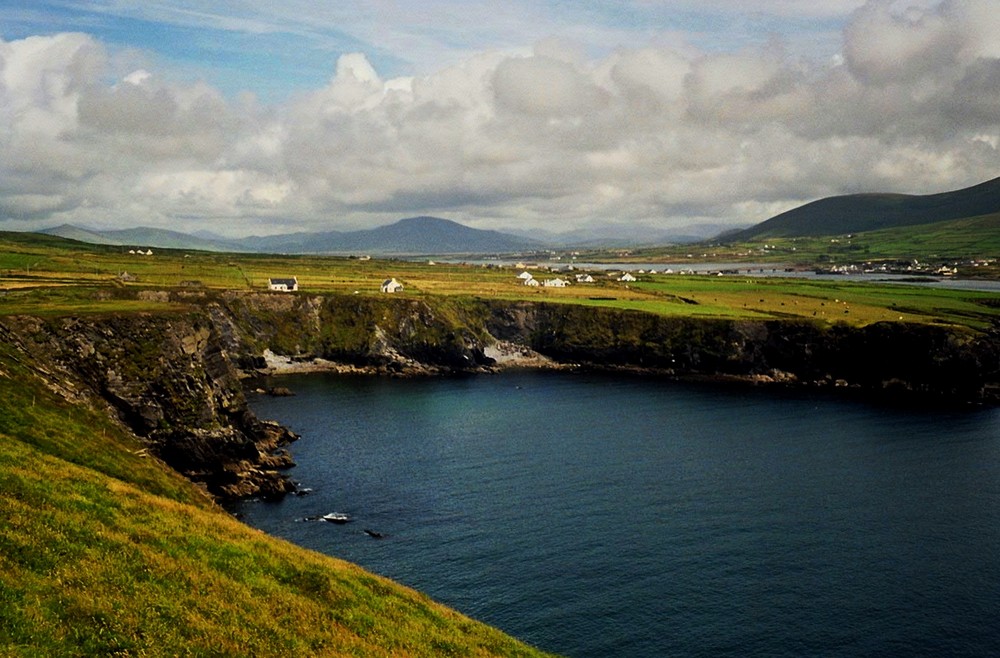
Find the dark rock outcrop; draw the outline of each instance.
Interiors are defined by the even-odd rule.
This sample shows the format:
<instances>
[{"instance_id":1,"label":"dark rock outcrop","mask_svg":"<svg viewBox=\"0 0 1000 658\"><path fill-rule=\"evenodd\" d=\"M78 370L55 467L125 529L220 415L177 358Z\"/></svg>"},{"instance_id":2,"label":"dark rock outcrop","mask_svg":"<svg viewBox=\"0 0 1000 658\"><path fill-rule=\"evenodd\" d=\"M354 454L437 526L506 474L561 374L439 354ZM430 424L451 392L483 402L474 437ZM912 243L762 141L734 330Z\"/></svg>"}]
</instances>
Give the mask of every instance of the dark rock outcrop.
<instances>
[{"instance_id":1,"label":"dark rock outcrop","mask_svg":"<svg viewBox=\"0 0 1000 658\"><path fill-rule=\"evenodd\" d=\"M877 323L863 327L790 320L733 320L666 317L631 311L525 303L493 303L487 324L489 332L507 340L524 342L550 358L597 368L632 368L685 377L734 378L752 382L846 387L870 393L929 398L952 402L1000 403L1000 333L995 329L983 333L959 327L900 323Z\"/></svg>"},{"instance_id":2,"label":"dark rock outcrop","mask_svg":"<svg viewBox=\"0 0 1000 658\"><path fill-rule=\"evenodd\" d=\"M280 496L295 489L279 469L293 465L281 447L295 439L294 435L278 425L259 421L250 410L240 382L211 321L202 313L170 316L135 314L45 320L18 316L2 320L6 335L36 363L45 364L53 381L74 382L76 389L108 404L126 426L149 443L151 452L219 497Z\"/></svg>"}]
</instances>

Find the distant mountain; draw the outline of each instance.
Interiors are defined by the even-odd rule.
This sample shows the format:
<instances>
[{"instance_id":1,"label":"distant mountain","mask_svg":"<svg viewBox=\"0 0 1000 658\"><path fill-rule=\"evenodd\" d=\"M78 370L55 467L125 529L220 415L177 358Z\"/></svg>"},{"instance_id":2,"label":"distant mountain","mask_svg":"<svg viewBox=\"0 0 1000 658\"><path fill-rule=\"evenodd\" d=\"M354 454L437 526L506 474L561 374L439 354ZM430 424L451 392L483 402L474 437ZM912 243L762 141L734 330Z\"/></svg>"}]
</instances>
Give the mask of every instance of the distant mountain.
<instances>
[{"instance_id":1,"label":"distant mountain","mask_svg":"<svg viewBox=\"0 0 1000 658\"><path fill-rule=\"evenodd\" d=\"M310 233L303 232L283 235L229 239L202 234L202 237L179 232L145 227L119 230L94 230L65 225L40 231L47 234L94 244L237 252L304 254L341 254L366 253L387 255L446 254L487 254L529 251L547 248L544 242L495 231L475 229L449 220L431 217L413 217L373 229L347 232L334 231Z\"/></svg>"},{"instance_id":2,"label":"distant mountain","mask_svg":"<svg viewBox=\"0 0 1000 658\"><path fill-rule=\"evenodd\" d=\"M238 242L254 251L277 253L345 253L401 254L483 254L528 251L547 247L543 242L496 231L475 229L446 219L422 216L399 220L395 223L373 229L347 232L296 233L288 235L246 238Z\"/></svg>"},{"instance_id":3,"label":"distant mountain","mask_svg":"<svg viewBox=\"0 0 1000 658\"><path fill-rule=\"evenodd\" d=\"M179 232L148 227L139 227L130 229L108 230L98 230L81 228L70 225L63 225L39 231L41 233L94 244L140 247L150 247L218 251L246 251L247 249L232 241L206 239Z\"/></svg>"},{"instance_id":4,"label":"distant mountain","mask_svg":"<svg viewBox=\"0 0 1000 658\"><path fill-rule=\"evenodd\" d=\"M614 224L598 222L589 226L561 232L541 230L520 230L511 232L526 237L531 237L562 249L616 248L641 247L694 243L713 237L732 226L724 223L698 223L669 228L662 228L640 223Z\"/></svg>"},{"instance_id":5,"label":"distant mountain","mask_svg":"<svg viewBox=\"0 0 1000 658\"><path fill-rule=\"evenodd\" d=\"M38 231L38 233L94 244L109 245L120 245L121 243L110 237L105 236L99 232L64 224L59 226Z\"/></svg>"},{"instance_id":6,"label":"distant mountain","mask_svg":"<svg viewBox=\"0 0 1000 658\"><path fill-rule=\"evenodd\" d=\"M837 235L924 224L956 219L986 215L1000 211L1000 177L975 186L955 191L926 195L880 194L859 194L829 197L812 202L780 214L748 229L725 235L726 242L753 240L771 237L787 237Z\"/></svg>"},{"instance_id":7,"label":"distant mountain","mask_svg":"<svg viewBox=\"0 0 1000 658\"><path fill-rule=\"evenodd\" d=\"M139 228L101 231L101 235L117 240L118 244L125 245L180 249L204 250L209 251L248 251L236 241L223 241L203 238L188 234L169 230L146 227Z\"/></svg>"}]
</instances>

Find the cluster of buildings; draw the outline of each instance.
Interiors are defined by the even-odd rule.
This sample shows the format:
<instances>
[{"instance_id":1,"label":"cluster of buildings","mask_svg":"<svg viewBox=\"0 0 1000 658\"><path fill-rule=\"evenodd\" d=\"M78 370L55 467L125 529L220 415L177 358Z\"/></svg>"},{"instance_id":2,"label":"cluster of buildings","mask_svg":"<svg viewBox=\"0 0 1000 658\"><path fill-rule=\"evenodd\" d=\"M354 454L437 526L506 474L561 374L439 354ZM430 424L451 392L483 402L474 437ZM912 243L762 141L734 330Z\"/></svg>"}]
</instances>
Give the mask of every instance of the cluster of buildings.
<instances>
[{"instance_id":1,"label":"cluster of buildings","mask_svg":"<svg viewBox=\"0 0 1000 658\"><path fill-rule=\"evenodd\" d=\"M516 277L521 280L523 285L533 287L548 287L561 288L570 285L570 281L558 277L551 279L543 279L540 283L528 270L524 270ZM633 282L637 280L635 276L628 272L620 274L612 273L608 275L618 281L625 282ZM594 277L588 273L579 273L575 275L575 283L582 284L595 283Z\"/></svg>"},{"instance_id":2,"label":"cluster of buildings","mask_svg":"<svg viewBox=\"0 0 1000 658\"><path fill-rule=\"evenodd\" d=\"M522 281L523 285L531 287L544 287L563 288L569 285L569 281L560 278L546 279L541 282L535 279L533 275L526 271L522 271L517 278Z\"/></svg>"},{"instance_id":3,"label":"cluster of buildings","mask_svg":"<svg viewBox=\"0 0 1000 658\"><path fill-rule=\"evenodd\" d=\"M876 262L866 262L862 264L855 264L833 265L828 268L816 269L817 273L830 274L885 274L924 275L949 277L957 275L960 267L967 268L977 268L988 267L994 264L993 259L976 259L964 261L941 263L924 263L916 259L908 261Z\"/></svg>"}]
</instances>

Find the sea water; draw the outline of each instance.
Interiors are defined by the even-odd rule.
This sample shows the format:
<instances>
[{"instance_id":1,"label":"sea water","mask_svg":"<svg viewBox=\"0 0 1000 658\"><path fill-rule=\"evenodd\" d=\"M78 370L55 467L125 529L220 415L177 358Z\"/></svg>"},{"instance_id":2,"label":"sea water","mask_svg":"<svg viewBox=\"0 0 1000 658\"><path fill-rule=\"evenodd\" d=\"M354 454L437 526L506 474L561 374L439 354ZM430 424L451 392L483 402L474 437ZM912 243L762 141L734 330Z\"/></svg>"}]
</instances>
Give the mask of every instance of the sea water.
<instances>
[{"instance_id":1,"label":"sea water","mask_svg":"<svg viewBox=\"0 0 1000 658\"><path fill-rule=\"evenodd\" d=\"M993 409L905 409L855 400L764 389L685 385L645 378L538 372L460 378L398 379L312 375L282 378L295 397L254 399L257 415L278 420L302 435L290 448L298 465L289 474L313 493L276 503L246 502L237 507L246 522L304 546L360 564L543 649L574 657L635 656L1000 656L1000 411ZM336 510L355 519L344 526L302 519Z\"/></svg>"}]
</instances>

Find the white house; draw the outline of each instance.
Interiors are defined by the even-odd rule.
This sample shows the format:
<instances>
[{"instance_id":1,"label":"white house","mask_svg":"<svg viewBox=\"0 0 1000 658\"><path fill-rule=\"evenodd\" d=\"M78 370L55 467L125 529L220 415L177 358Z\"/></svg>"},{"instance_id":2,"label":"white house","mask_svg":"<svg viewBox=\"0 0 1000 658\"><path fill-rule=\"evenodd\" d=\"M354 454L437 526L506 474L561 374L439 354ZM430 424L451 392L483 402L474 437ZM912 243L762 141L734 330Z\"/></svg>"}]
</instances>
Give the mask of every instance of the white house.
<instances>
[{"instance_id":1,"label":"white house","mask_svg":"<svg viewBox=\"0 0 1000 658\"><path fill-rule=\"evenodd\" d=\"M618 280L624 282L634 282L638 279L629 272L625 272Z\"/></svg>"},{"instance_id":2,"label":"white house","mask_svg":"<svg viewBox=\"0 0 1000 658\"><path fill-rule=\"evenodd\" d=\"M532 277L523 280L523 285L533 287L537 287L540 285L537 279L535 279Z\"/></svg>"},{"instance_id":3,"label":"white house","mask_svg":"<svg viewBox=\"0 0 1000 658\"><path fill-rule=\"evenodd\" d=\"M269 278L268 289L272 291L289 292L298 290L297 276L290 278Z\"/></svg>"},{"instance_id":4,"label":"white house","mask_svg":"<svg viewBox=\"0 0 1000 658\"><path fill-rule=\"evenodd\" d=\"M533 278L533 277L530 273L526 271L522 271L520 275L519 273L518 278L522 280L528 280Z\"/></svg>"},{"instance_id":5,"label":"white house","mask_svg":"<svg viewBox=\"0 0 1000 658\"><path fill-rule=\"evenodd\" d=\"M594 278L589 274L579 274L575 276L578 283L594 283Z\"/></svg>"},{"instance_id":6,"label":"white house","mask_svg":"<svg viewBox=\"0 0 1000 658\"><path fill-rule=\"evenodd\" d=\"M391 278L384 281L381 286L380 290L384 293L394 293L403 290L403 285L394 278Z\"/></svg>"},{"instance_id":7,"label":"white house","mask_svg":"<svg viewBox=\"0 0 1000 658\"><path fill-rule=\"evenodd\" d=\"M559 278L551 279L543 281L543 287L566 287L568 284L568 282Z\"/></svg>"}]
</instances>

